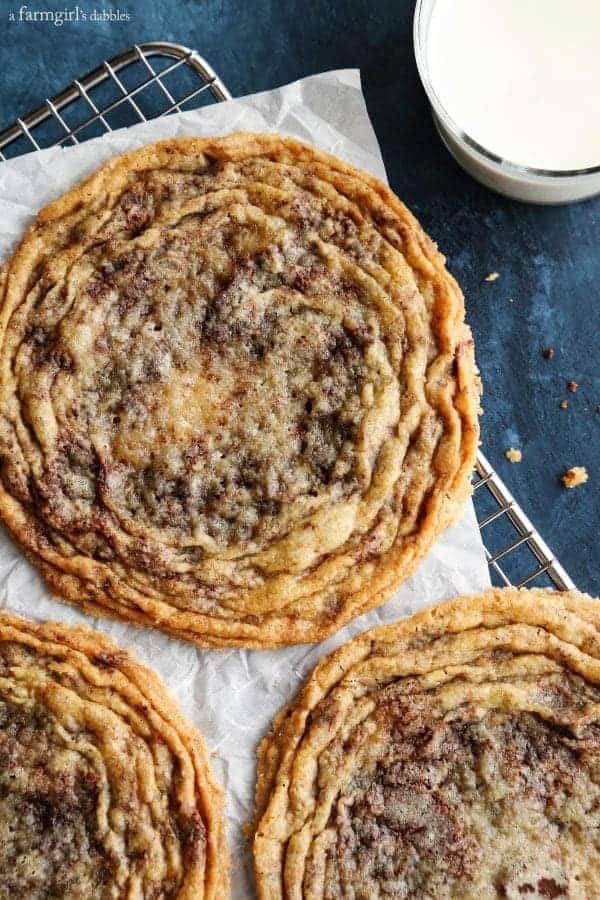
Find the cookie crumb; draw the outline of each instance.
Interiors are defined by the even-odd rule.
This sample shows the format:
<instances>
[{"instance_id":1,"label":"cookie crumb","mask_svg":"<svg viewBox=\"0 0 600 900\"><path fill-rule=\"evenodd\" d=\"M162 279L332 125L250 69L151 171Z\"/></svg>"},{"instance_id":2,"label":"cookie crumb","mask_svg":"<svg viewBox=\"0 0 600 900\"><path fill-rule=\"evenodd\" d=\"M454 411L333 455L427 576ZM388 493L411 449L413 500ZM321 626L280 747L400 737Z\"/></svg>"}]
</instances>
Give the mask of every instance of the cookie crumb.
<instances>
[{"instance_id":1,"label":"cookie crumb","mask_svg":"<svg viewBox=\"0 0 600 900\"><path fill-rule=\"evenodd\" d=\"M561 409L567 409L569 406L569 401L565 399L562 399L559 404Z\"/></svg>"},{"instance_id":2,"label":"cookie crumb","mask_svg":"<svg viewBox=\"0 0 600 900\"><path fill-rule=\"evenodd\" d=\"M562 482L565 487L569 489L572 489L587 482L588 478L588 474L585 467L581 466L576 466L567 470L562 477Z\"/></svg>"},{"instance_id":3,"label":"cookie crumb","mask_svg":"<svg viewBox=\"0 0 600 900\"><path fill-rule=\"evenodd\" d=\"M517 463L521 462L522 458L522 450L514 448L510 448L505 451L505 455L508 460L512 463Z\"/></svg>"},{"instance_id":4,"label":"cookie crumb","mask_svg":"<svg viewBox=\"0 0 600 900\"><path fill-rule=\"evenodd\" d=\"M543 355L545 359L549 360L553 358L555 354L555 349L552 347L548 347L543 349Z\"/></svg>"},{"instance_id":5,"label":"cookie crumb","mask_svg":"<svg viewBox=\"0 0 600 900\"><path fill-rule=\"evenodd\" d=\"M497 280L500 276L498 272L492 272L485 276L483 280L486 282L492 282Z\"/></svg>"},{"instance_id":6,"label":"cookie crumb","mask_svg":"<svg viewBox=\"0 0 600 900\"><path fill-rule=\"evenodd\" d=\"M567 388L571 393L575 393L578 389L579 386L577 382L573 380L572 380L567 383Z\"/></svg>"}]
</instances>

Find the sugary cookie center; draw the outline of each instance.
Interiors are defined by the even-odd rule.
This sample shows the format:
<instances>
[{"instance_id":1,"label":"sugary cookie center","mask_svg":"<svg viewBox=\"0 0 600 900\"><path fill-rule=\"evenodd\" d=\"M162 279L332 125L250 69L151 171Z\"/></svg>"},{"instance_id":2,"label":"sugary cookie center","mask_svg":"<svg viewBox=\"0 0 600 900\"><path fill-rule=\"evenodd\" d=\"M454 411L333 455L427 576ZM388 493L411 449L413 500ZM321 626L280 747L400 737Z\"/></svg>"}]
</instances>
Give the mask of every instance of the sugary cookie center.
<instances>
[{"instance_id":1,"label":"sugary cookie center","mask_svg":"<svg viewBox=\"0 0 600 900\"><path fill-rule=\"evenodd\" d=\"M357 444L364 415L380 402L384 417L395 409L384 392L393 379L377 324L349 275L331 269L311 241L290 229L281 235L272 220L260 229L249 228L242 259L205 246L205 225L186 222L181 234L168 231L153 234L151 247L141 245L115 256L113 245L80 262L71 276L78 295L60 324L61 351L69 362L59 374L62 391L56 391L55 409L70 425L72 434L63 442L67 493L78 489L72 470L73 447L88 458L98 457L105 472L102 486L109 504L119 515L167 542L200 546L212 552L264 546L328 504L341 502L368 483L368 473L357 468Z\"/></svg>"},{"instance_id":2,"label":"sugary cookie center","mask_svg":"<svg viewBox=\"0 0 600 900\"><path fill-rule=\"evenodd\" d=\"M361 767L343 790L329 821L337 837L328 854L325 897L434 896L442 898L489 896L490 884L504 897L584 897L578 884L585 867L595 862L587 856L600 818L600 736L595 725L579 744L574 736L531 713L465 709L446 717L425 700L410 707L396 701L378 710L379 739L360 753Z\"/></svg>"},{"instance_id":3,"label":"sugary cookie center","mask_svg":"<svg viewBox=\"0 0 600 900\"><path fill-rule=\"evenodd\" d=\"M0 699L0 898L21 897L29 898L103 896L108 883L113 880L112 863L100 839L97 826L97 806L100 790L98 775L88 759L61 739L56 724L43 708Z\"/></svg>"}]
</instances>

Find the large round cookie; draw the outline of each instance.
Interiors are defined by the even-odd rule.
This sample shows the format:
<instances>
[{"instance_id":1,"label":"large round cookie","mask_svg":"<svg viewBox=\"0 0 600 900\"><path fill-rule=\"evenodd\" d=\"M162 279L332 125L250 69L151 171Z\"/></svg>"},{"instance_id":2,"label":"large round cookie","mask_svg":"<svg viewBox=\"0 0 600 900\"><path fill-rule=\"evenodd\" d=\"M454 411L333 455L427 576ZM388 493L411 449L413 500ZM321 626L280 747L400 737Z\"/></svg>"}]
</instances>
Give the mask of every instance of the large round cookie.
<instances>
[{"instance_id":1,"label":"large round cookie","mask_svg":"<svg viewBox=\"0 0 600 900\"><path fill-rule=\"evenodd\" d=\"M478 393L472 341L464 320L463 298L439 253L407 210L382 183L313 148L276 136L239 134L224 138L172 140L120 157L43 211L4 270L0 327L0 516L58 594L91 610L154 626L206 646L271 646L320 639L357 614L385 600L461 510L476 449Z\"/></svg>"},{"instance_id":2,"label":"large round cookie","mask_svg":"<svg viewBox=\"0 0 600 900\"><path fill-rule=\"evenodd\" d=\"M386 897L479 900L486 898L599 898L600 894L600 603L582 595L508 589L453 601L394 625L369 630L323 660L297 698L279 714L260 748L257 791L257 829L254 842L256 876L260 900L288 897L367 900Z\"/></svg>"},{"instance_id":3,"label":"large round cookie","mask_svg":"<svg viewBox=\"0 0 600 900\"><path fill-rule=\"evenodd\" d=\"M228 894L229 870L221 795L210 775L206 751L200 735L182 718L157 677L104 637L88 628L70 628L52 623L37 625L1 612L0 617L0 898L57 898L64 900L126 898L171 900L225 898Z\"/></svg>"}]
</instances>

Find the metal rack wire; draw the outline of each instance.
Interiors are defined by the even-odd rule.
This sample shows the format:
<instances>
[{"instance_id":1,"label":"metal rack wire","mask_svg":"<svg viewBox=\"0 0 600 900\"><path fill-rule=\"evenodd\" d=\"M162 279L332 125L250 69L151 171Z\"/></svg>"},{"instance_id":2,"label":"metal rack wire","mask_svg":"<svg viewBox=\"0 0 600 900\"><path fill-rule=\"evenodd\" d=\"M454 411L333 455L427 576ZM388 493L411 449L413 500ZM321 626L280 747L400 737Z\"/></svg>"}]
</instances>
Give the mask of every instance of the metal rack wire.
<instances>
[{"instance_id":1,"label":"metal rack wire","mask_svg":"<svg viewBox=\"0 0 600 900\"><path fill-rule=\"evenodd\" d=\"M192 108L207 103L231 99L231 94L209 63L195 51L174 43L155 42L136 45L102 64L26 115L0 133L0 159L6 159L30 151L56 145L72 145L115 129L174 112ZM473 482L475 507L493 582L502 585L552 586L561 590L573 589L575 585L481 451L477 459Z\"/></svg>"},{"instance_id":2,"label":"metal rack wire","mask_svg":"<svg viewBox=\"0 0 600 900\"><path fill-rule=\"evenodd\" d=\"M115 129L174 112L192 108L190 101L196 106L206 102L231 99L231 95L210 64L194 50L169 42L152 42L136 45L106 61L83 77L75 80L66 88L0 133L0 159L55 145L70 145Z\"/></svg>"}]
</instances>

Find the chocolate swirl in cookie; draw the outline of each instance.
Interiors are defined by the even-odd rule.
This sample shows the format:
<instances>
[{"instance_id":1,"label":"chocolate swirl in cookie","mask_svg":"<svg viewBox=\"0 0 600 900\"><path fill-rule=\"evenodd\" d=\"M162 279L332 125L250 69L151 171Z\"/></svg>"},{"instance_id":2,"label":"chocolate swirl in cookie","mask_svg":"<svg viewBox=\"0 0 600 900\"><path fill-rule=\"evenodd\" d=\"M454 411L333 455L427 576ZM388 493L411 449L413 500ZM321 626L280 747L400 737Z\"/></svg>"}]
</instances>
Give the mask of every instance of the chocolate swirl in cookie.
<instances>
[{"instance_id":1,"label":"chocolate swirl in cookie","mask_svg":"<svg viewBox=\"0 0 600 900\"><path fill-rule=\"evenodd\" d=\"M0 515L58 594L91 610L157 626L207 646L265 646L317 639L389 595L458 513L466 496L477 439L477 379L460 290L444 268L443 259L402 204L377 180L309 147L279 137L236 135L216 140L189 139L153 145L109 163L91 179L44 210L3 272L0 360Z\"/></svg>"},{"instance_id":2,"label":"chocolate swirl in cookie","mask_svg":"<svg viewBox=\"0 0 600 900\"><path fill-rule=\"evenodd\" d=\"M454 601L400 623L366 632L321 662L295 701L280 713L260 749L257 791L257 825L254 846L258 892L261 900L289 897L368 900L375 897L415 898L588 898L600 896L600 850L597 834L600 823L600 609L597 602L577 594L506 590Z\"/></svg>"},{"instance_id":3,"label":"chocolate swirl in cookie","mask_svg":"<svg viewBox=\"0 0 600 900\"><path fill-rule=\"evenodd\" d=\"M227 897L228 889L228 862L220 795L210 776L206 753L200 737L180 716L158 679L108 640L89 629L33 624L0 612L0 898L30 900L53 897L65 900L138 897L165 900Z\"/></svg>"}]
</instances>

